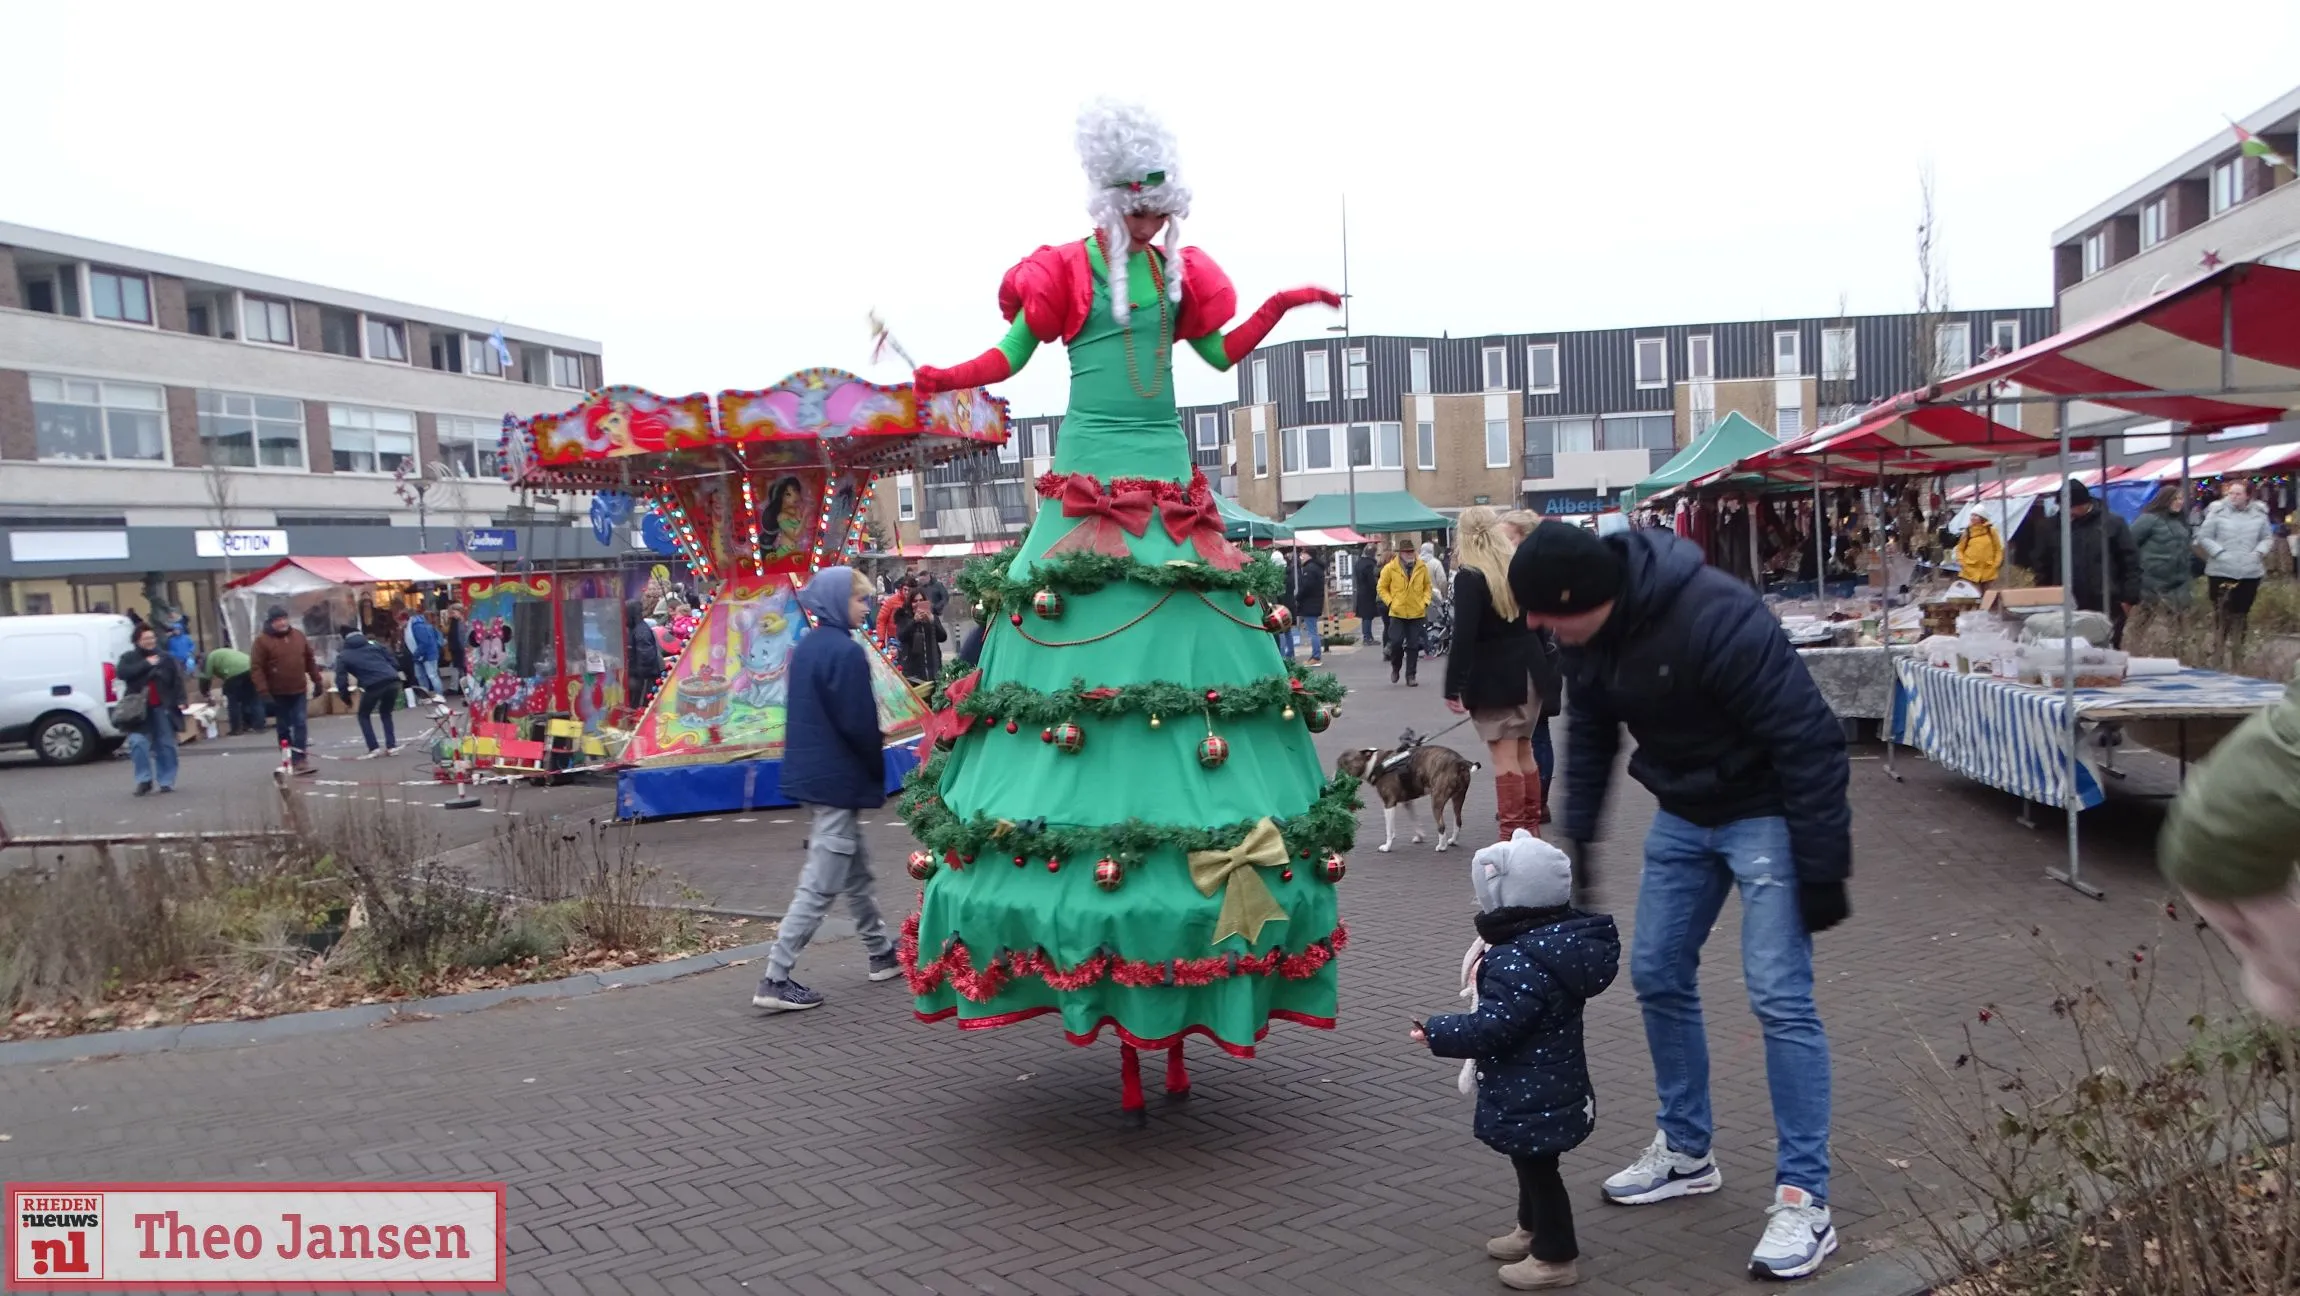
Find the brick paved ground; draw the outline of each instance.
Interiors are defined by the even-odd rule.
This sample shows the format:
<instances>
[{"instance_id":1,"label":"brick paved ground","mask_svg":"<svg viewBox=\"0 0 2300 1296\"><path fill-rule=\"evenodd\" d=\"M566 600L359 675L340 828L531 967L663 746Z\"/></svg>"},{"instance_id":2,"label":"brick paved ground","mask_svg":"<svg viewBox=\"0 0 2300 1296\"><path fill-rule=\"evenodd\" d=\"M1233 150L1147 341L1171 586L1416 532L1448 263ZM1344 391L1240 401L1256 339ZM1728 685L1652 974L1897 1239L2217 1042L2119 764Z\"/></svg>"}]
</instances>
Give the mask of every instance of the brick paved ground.
<instances>
[{"instance_id":1,"label":"brick paved ground","mask_svg":"<svg viewBox=\"0 0 2300 1296\"><path fill-rule=\"evenodd\" d=\"M767 1018L746 1006L752 967L591 998L236 1050L0 1070L0 1177L11 1179L505 1178L511 1185L515 1292L1414 1292L1499 1290L1479 1244L1508 1225L1514 1196L1506 1163L1473 1142L1452 1070L1404 1040L1409 1019L1449 1008L1471 908L1466 854L1374 853L1380 814L1372 808L1342 899L1355 942L1341 961L1342 1022L1332 1033L1278 1025L1256 1061L1193 1052L1197 1097L1136 1132L1116 1119L1116 1048L1073 1049L1041 1024L973 1035L913 1021L900 983L869 985L854 941L816 946L801 969L832 1001L814 1014ZM1836 1206L1850 1259L1911 1234L1911 1197L1938 1199L1941 1175L1915 1151L1907 1086L1924 1040L1952 1046L1980 1003L2040 1004L2050 996L2030 928L2076 955L2118 965L2167 926L2147 854L2157 811L2140 801L2088 816L2088 866L2110 897L2096 903L2041 879L2061 844L2057 815L2022 829L2009 799L1906 759L1907 784L1888 782L1871 750L1855 764L1856 918L1820 939L1821 1005L1836 1052ZM1736 1290L1770 1190L1771 1145L1759 1036L1737 982L1737 906L1729 906L1705 960L1724 1193L1636 1212L1596 1206L1595 1184L1651 1138L1651 1074L1627 977L1590 1010L1587 1036L1600 1098L1597 1135L1564 1162L1580 1194L1586 1292L1652 1295ZM780 908L798 862L800 827L784 812L638 828L647 853L732 905ZM1363 656L1332 660L1359 692L1322 745L1334 751L1445 723L1436 689L1392 690ZM1651 803L1625 780L1607 819L1613 892L1626 929L1633 896L1631 853ZM900 829L880 822L871 836L891 908L910 902ZM2196 982L2198 943L2170 941L2164 976ZM1471 823L1490 825L1490 792L1481 784Z\"/></svg>"}]
</instances>

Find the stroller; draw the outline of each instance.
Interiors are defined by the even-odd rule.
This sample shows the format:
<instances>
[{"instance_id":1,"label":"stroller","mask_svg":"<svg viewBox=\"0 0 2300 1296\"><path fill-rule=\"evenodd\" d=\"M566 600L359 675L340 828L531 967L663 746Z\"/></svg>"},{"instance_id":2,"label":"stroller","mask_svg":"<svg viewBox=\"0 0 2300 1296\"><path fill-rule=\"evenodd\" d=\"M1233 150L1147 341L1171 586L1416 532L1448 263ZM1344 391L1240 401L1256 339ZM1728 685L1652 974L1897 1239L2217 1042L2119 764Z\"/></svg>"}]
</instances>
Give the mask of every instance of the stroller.
<instances>
[{"instance_id":1,"label":"stroller","mask_svg":"<svg viewBox=\"0 0 2300 1296\"><path fill-rule=\"evenodd\" d=\"M1424 659L1434 659L1448 655L1454 627L1453 609L1449 600L1433 599L1427 611L1423 631L1421 654Z\"/></svg>"}]
</instances>

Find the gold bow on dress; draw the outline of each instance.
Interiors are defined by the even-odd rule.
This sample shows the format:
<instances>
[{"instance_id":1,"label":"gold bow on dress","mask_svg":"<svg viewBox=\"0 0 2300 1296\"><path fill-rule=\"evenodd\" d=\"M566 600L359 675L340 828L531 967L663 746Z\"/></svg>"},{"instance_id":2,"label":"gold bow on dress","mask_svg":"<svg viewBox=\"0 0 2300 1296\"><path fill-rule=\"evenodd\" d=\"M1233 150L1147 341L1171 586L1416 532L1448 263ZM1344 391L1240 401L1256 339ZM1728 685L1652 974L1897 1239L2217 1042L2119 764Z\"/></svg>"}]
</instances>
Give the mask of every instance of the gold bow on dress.
<instances>
[{"instance_id":1,"label":"gold bow on dress","mask_svg":"<svg viewBox=\"0 0 2300 1296\"><path fill-rule=\"evenodd\" d=\"M1189 852L1188 861L1192 881L1201 894L1211 898L1218 889L1226 888L1212 939L1216 945L1232 934L1244 936L1250 944L1258 942L1263 926L1270 921L1287 921L1286 913L1255 869L1259 867L1279 867L1288 863L1288 850L1274 821L1264 817L1234 849Z\"/></svg>"}]
</instances>

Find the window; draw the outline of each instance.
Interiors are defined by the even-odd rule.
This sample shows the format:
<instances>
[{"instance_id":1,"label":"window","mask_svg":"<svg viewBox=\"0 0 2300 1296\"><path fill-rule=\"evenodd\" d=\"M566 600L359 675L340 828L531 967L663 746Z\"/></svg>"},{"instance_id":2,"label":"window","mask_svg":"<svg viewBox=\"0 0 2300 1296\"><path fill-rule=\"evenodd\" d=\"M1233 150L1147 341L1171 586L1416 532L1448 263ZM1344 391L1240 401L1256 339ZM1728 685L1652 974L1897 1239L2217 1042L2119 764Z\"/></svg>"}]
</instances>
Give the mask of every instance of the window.
<instances>
[{"instance_id":1,"label":"window","mask_svg":"<svg viewBox=\"0 0 2300 1296\"><path fill-rule=\"evenodd\" d=\"M1257 357L1251 361L1251 375L1252 403L1258 405L1266 405L1270 403L1269 372L1267 358Z\"/></svg>"},{"instance_id":2,"label":"window","mask_svg":"<svg viewBox=\"0 0 2300 1296\"><path fill-rule=\"evenodd\" d=\"M1431 391L1430 353L1427 348L1414 348L1409 351L1409 394L1427 394Z\"/></svg>"},{"instance_id":3,"label":"window","mask_svg":"<svg viewBox=\"0 0 2300 1296\"><path fill-rule=\"evenodd\" d=\"M485 419L443 415L437 418L438 459L454 475L470 478L496 478L500 476L499 444L500 426Z\"/></svg>"},{"instance_id":4,"label":"window","mask_svg":"<svg viewBox=\"0 0 2300 1296\"><path fill-rule=\"evenodd\" d=\"M897 503L898 521L911 521L916 519L916 502L915 487L907 476L897 482Z\"/></svg>"},{"instance_id":5,"label":"window","mask_svg":"<svg viewBox=\"0 0 2300 1296\"><path fill-rule=\"evenodd\" d=\"M1556 344L1538 344L1527 347L1528 390L1530 394L1551 394L1560 390L1559 349Z\"/></svg>"},{"instance_id":6,"label":"window","mask_svg":"<svg viewBox=\"0 0 2300 1296\"><path fill-rule=\"evenodd\" d=\"M2001 354L2008 354L2020 349L2020 322L2016 319L1999 319L1991 322L1991 346Z\"/></svg>"},{"instance_id":7,"label":"window","mask_svg":"<svg viewBox=\"0 0 2300 1296\"><path fill-rule=\"evenodd\" d=\"M1822 335L1822 379L1830 381L1850 381L1856 378L1857 363L1856 334L1854 328L1826 328Z\"/></svg>"},{"instance_id":8,"label":"window","mask_svg":"<svg viewBox=\"0 0 2300 1296\"><path fill-rule=\"evenodd\" d=\"M1357 468L1373 468L1372 428L1368 425L1358 424L1347 428L1348 453L1350 465Z\"/></svg>"},{"instance_id":9,"label":"window","mask_svg":"<svg viewBox=\"0 0 2300 1296\"><path fill-rule=\"evenodd\" d=\"M2242 157L2233 157L2213 167L2210 178L2209 215L2217 216L2242 202L2245 197Z\"/></svg>"},{"instance_id":10,"label":"window","mask_svg":"<svg viewBox=\"0 0 2300 1296\"><path fill-rule=\"evenodd\" d=\"M391 473L416 455L416 418L412 412L332 404L328 408L334 471L348 473Z\"/></svg>"},{"instance_id":11,"label":"window","mask_svg":"<svg viewBox=\"0 0 2300 1296\"><path fill-rule=\"evenodd\" d=\"M1588 418L1528 419L1529 449L1546 446L1545 454L1587 453L1596 450L1596 420Z\"/></svg>"},{"instance_id":12,"label":"window","mask_svg":"<svg viewBox=\"0 0 2300 1296\"><path fill-rule=\"evenodd\" d=\"M1665 339L1660 338L1640 338L1634 344L1635 385L1640 389L1665 387L1667 382Z\"/></svg>"},{"instance_id":13,"label":"window","mask_svg":"<svg viewBox=\"0 0 2300 1296\"><path fill-rule=\"evenodd\" d=\"M504 373L503 357L495 349L492 339L465 334L463 338L467 374L501 377Z\"/></svg>"},{"instance_id":14,"label":"window","mask_svg":"<svg viewBox=\"0 0 2300 1296\"><path fill-rule=\"evenodd\" d=\"M368 359L405 363L408 359L405 325L398 321L371 317L366 320L365 334Z\"/></svg>"},{"instance_id":15,"label":"window","mask_svg":"<svg viewBox=\"0 0 2300 1296\"><path fill-rule=\"evenodd\" d=\"M1251 434L1252 445L1251 447L1253 474L1255 478L1266 478L1269 472L1268 451L1268 434L1266 430L1256 429Z\"/></svg>"},{"instance_id":16,"label":"window","mask_svg":"<svg viewBox=\"0 0 2300 1296\"><path fill-rule=\"evenodd\" d=\"M2168 238L2169 224L2169 197L2161 196L2142 207L2139 219L2139 239L2141 249L2148 249Z\"/></svg>"},{"instance_id":17,"label":"window","mask_svg":"<svg viewBox=\"0 0 2300 1296\"><path fill-rule=\"evenodd\" d=\"M1499 468L1508 466L1510 462L1508 428L1506 420L1488 420L1485 424L1485 453L1486 467Z\"/></svg>"},{"instance_id":18,"label":"window","mask_svg":"<svg viewBox=\"0 0 2300 1296\"><path fill-rule=\"evenodd\" d=\"M582 391L588 386L584 376L583 356L576 354L553 351L551 355L552 386Z\"/></svg>"},{"instance_id":19,"label":"window","mask_svg":"<svg viewBox=\"0 0 2300 1296\"><path fill-rule=\"evenodd\" d=\"M1302 428L1304 447L1303 462L1305 471L1327 471L1335 467L1332 439L1333 429L1322 426Z\"/></svg>"},{"instance_id":20,"label":"window","mask_svg":"<svg viewBox=\"0 0 2300 1296\"><path fill-rule=\"evenodd\" d=\"M149 282L144 275L129 271L92 267L88 270L92 313L97 319L150 325L152 321Z\"/></svg>"},{"instance_id":21,"label":"window","mask_svg":"<svg viewBox=\"0 0 2300 1296\"><path fill-rule=\"evenodd\" d=\"M166 463L167 449L164 389L153 385L34 375L29 377L34 419L36 456L43 461Z\"/></svg>"},{"instance_id":22,"label":"window","mask_svg":"<svg viewBox=\"0 0 2300 1296\"><path fill-rule=\"evenodd\" d=\"M1301 444L1300 429L1293 428L1280 430L1281 458L1281 472L1285 475L1292 475L1301 472Z\"/></svg>"},{"instance_id":23,"label":"window","mask_svg":"<svg viewBox=\"0 0 2300 1296\"><path fill-rule=\"evenodd\" d=\"M534 385L547 385L549 374L549 351L545 348L529 345L522 345L517 354L519 368L518 381Z\"/></svg>"},{"instance_id":24,"label":"window","mask_svg":"<svg viewBox=\"0 0 2300 1296\"><path fill-rule=\"evenodd\" d=\"M1304 382L1305 400L1311 402L1326 401L1330 396L1330 380L1327 351L1322 350L1304 352Z\"/></svg>"},{"instance_id":25,"label":"window","mask_svg":"<svg viewBox=\"0 0 2300 1296\"><path fill-rule=\"evenodd\" d=\"M287 301L254 296L245 296L242 302L243 336L253 342L290 347L295 346L291 305Z\"/></svg>"},{"instance_id":26,"label":"window","mask_svg":"<svg viewBox=\"0 0 2300 1296\"><path fill-rule=\"evenodd\" d=\"M1797 376L1802 373L1801 358L1801 338L1799 333L1793 330L1783 330L1773 333L1774 376L1778 377Z\"/></svg>"},{"instance_id":27,"label":"window","mask_svg":"<svg viewBox=\"0 0 2300 1296\"><path fill-rule=\"evenodd\" d=\"M1713 338L1707 334L1687 338L1687 380L1700 382L1713 381L1715 377Z\"/></svg>"},{"instance_id":28,"label":"window","mask_svg":"<svg viewBox=\"0 0 2300 1296\"><path fill-rule=\"evenodd\" d=\"M1381 423L1376 426L1377 467L1383 469L1401 469L1403 464L1402 447L1402 425L1398 423Z\"/></svg>"},{"instance_id":29,"label":"window","mask_svg":"<svg viewBox=\"0 0 2300 1296\"><path fill-rule=\"evenodd\" d=\"M2108 229L2104 226L2086 235L2082 244L2082 275L2088 278L2107 268L2109 261L2108 243L2109 235Z\"/></svg>"},{"instance_id":30,"label":"window","mask_svg":"<svg viewBox=\"0 0 2300 1296\"><path fill-rule=\"evenodd\" d=\"M1604 416L1600 422L1598 441L1594 448L1605 451L1625 451L1674 447L1675 440L1674 417L1666 414L1620 414Z\"/></svg>"},{"instance_id":31,"label":"window","mask_svg":"<svg viewBox=\"0 0 2300 1296\"><path fill-rule=\"evenodd\" d=\"M998 447L997 458L1000 463L1015 464L1020 462L1022 454L1022 441L1025 434L1018 431L1010 426L1007 437Z\"/></svg>"},{"instance_id":32,"label":"window","mask_svg":"<svg viewBox=\"0 0 2300 1296\"><path fill-rule=\"evenodd\" d=\"M1219 413L1201 412L1196 417L1196 447L1201 450L1211 450L1218 449L1221 443L1220 430L1220 417Z\"/></svg>"},{"instance_id":33,"label":"window","mask_svg":"<svg viewBox=\"0 0 2300 1296\"><path fill-rule=\"evenodd\" d=\"M1797 406L1785 406L1776 411L1776 436L1783 441L1802 435L1802 408Z\"/></svg>"},{"instance_id":34,"label":"window","mask_svg":"<svg viewBox=\"0 0 2300 1296\"><path fill-rule=\"evenodd\" d=\"M1963 322L1937 324L1935 330L1935 379L1945 378L1962 371L1971 364L1970 324Z\"/></svg>"},{"instance_id":35,"label":"window","mask_svg":"<svg viewBox=\"0 0 2300 1296\"><path fill-rule=\"evenodd\" d=\"M199 429L206 463L241 468L301 469L306 467L304 441L305 427L302 403L297 400L237 393L202 390L195 394Z\"/></svg>"},{"instance_id":36,"label":"window","mask_svg":"<svg viewBox=\"0 0 2300 1296\"><path fill-rule=\"evenodd\" d=\"M359 321L357 315L351 312L322 307L320 311L321 335L321 350L327 353L355 358L361 356Z\"/></svg>"},{"instance_id":37,"label":"window","mask_svg":"<svg viewBox=\"0 0 2300 1296\"><path fill-rule=\"evenodd\" d=\"M1417 466L1424 471L1433 470L1437 467L1436 454L1436 441L1433 422L1423 421L1417 423Z\"/></svg>"},{"instance_id":38,"label":"window","mask_svg":"<svg viewBox=\"0 0 2300 1296\"><path fill-rule=\"evenodd\" d=\"M1034 458L1045 458L1050 456L1051 436L1050 424L1042 422L1030 424L1029 435L1030 456Z\"/></svg>"},{"instance_id":39,"label":"window","mask_svg":"<svg viewBox=\"0 0 2300 1296\"><path fill-rule=\"evenodd\" d=\"M1507 390L1509 386L1506 370L1506 349L1498 347L1487 347L1482 352L1482 369L1485 391Z\"/></svg>"},{"instance_id":40,"label":"window","mask_svg":"<svg viewBox=\"0 0 2300 1296\"><path fill-rule=\"evenodd\" d=\"M1353 347L1345 351L1345 395L1349 398L1363 398L1368 395L1369 379L1369 365L1367 348Z\"/></svg>"}]
</instances>

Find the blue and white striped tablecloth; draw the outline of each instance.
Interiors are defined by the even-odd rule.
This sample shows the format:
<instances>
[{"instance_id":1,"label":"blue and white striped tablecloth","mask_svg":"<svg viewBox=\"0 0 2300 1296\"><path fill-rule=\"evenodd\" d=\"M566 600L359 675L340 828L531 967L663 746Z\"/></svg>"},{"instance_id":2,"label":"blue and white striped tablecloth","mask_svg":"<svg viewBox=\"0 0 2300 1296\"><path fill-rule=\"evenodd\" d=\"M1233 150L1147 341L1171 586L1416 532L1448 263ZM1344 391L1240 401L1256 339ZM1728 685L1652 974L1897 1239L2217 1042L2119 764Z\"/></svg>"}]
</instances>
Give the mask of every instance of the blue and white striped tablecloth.
<instances>
[{"instance_id":1,"label":"blue and white striped tablecloth","mask_svg":"<svg viewBox=\"0 0 2300 1296\"><path fill-rule=\"evenodd\" d=\"M1898 681L1892 726L1895 741L1920 749L1929 759L1974 780L2042 804L2066 805L2070 773L2067 747L2068 713L2063 693L1986 676L1961 674L1909 659L1894 661ZM2199 670L2185 670L2173 675L2137 679L2112 689L2076 689L2074 699L2078 722L2088 727L2104 721L2247 716L2277 703L2285 687L2268 681ZM2076 795L2085 809L2103 800L2100 779L2082 755L2088 747L2082 743L2075 773Z\"/></svg>"}]
</instances>

